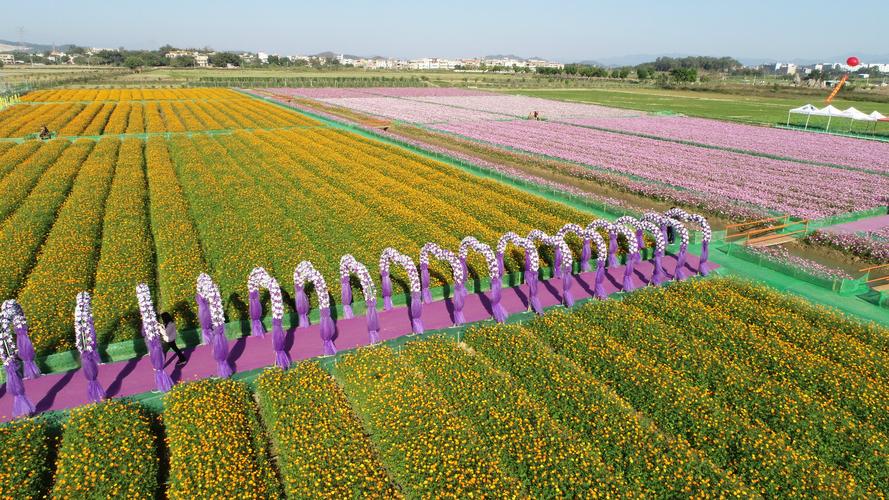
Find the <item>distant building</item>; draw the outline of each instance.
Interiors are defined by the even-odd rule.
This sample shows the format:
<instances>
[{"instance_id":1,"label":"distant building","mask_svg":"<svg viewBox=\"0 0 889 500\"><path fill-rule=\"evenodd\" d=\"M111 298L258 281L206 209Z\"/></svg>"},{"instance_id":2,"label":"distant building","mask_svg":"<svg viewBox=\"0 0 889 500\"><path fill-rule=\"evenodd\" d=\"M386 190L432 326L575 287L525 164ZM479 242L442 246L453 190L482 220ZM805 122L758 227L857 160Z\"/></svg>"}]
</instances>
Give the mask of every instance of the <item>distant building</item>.
<instances>
[{"instance_id":1,"label":"distant building","mask_svg":"<svg viewBox=\"0 0 889 500\"><path fill-rule=\"evenodd\" d=\"M15 64L15 60L13 54L7 53L0 53L0 63L7 65Z\"/></svg>"},{"instance_id":2,"label":"distant building","mask_svg":"<svg viewBox=\"0 0 889 500\"><path fill-rule=\"evenodd\" d=\"M207 54L199 54L195 56L194 57L196 66L201 67L208 67L210 66L209 59L209 55Z\"/></svg>"},{"instance_id":3,"label":"distant building","mask_svg":"<svg viewBox=\"0 0 889 500\"><path fill-rule=\"evenodd\" d=\"M269 54L268 54L264 52L258 52L256 56L260 63L265 64L269 63L268 62Z\"/></svg>"}]
</instances>

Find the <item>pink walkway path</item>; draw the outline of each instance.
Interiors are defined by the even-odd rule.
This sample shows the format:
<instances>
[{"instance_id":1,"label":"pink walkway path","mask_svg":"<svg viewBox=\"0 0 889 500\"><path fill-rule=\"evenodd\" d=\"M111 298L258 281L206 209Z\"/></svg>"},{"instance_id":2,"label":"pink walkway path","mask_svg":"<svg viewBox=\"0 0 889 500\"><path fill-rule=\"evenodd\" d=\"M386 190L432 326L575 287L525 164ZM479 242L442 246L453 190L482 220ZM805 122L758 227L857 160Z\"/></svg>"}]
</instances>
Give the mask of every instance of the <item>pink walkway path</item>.
<instances>
[{"instance_id":1,"label":"pink walkway path","mask_svg":"<svg viewBox=\"0 0 889 500\"><path fill-rule=\"evenodd\" d=\"M33 380L24 381L26 394L39 412L70 408L87 403L87 383L80 369L68 372L45 375ZM135 359L100 365L98 379L109 397L128 396L154 390L154 375L148 356ZM230 354L229 359L237 373L272 365L274 358L271 334L261 337L243 337L229 342ZM201 345L184 351L189 361L182 367L175 365L172 353L168 356L166 369L174 382L204 378L216 375L216 365L209 346ZM298 361L323 355L322 347L317 324L304 329L289 329L286 344L292 360ZM347 320L342 319L337 322L337 336L334 341L338 350L345 350L369 344L364 315ZM406 307L379 312L380 340L392 339L412 332ZM446 328L452 325L453 306L449 299L423 305L422 317L426 331ZM469 295L465 301L464 312L467 322L475 322L491 318L490 300L486 293ZM510 314L528 310L527 287L523 286L503 289L501 302ZM562 280L553 279L540 282L538 294L544 308L561 303ZM594 272L578 274L571 291L575 299L593 297ZM611 294L621 290L624 267L620 266L607 271L605 282L606 293ZM636 287L646 286L653 272L653 262L645 261L635 267L634 282ZM0 422L11 420L12 398L7 392L4 384L0 391ZM676 266L676 258L668 255L662 261L667 276L672 277ZM698 257L689 253L686 269L690 276L698 269ZM719 267L711 262L711 268Z\"/></svg>"},{"instance_id":2,"label":"pink walkway path","mask_svg":"<svg viewBox=\"0 0 889 500\"><path fill-rule=\"evenodd\" d=\"M839 234L853 234L857 232L872 232L884 228L889 227L889 214L850 222L826 227L821 230Z\"/></svg>"}]
</instances>

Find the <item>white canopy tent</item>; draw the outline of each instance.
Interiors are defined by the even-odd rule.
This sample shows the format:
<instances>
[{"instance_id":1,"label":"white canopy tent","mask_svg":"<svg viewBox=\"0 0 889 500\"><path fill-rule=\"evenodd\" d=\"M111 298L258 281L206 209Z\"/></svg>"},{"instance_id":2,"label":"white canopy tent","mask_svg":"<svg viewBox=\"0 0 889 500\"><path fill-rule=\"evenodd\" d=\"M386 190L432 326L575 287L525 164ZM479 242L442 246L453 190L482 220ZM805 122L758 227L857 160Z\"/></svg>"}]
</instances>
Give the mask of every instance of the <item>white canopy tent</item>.
<instances>
[{"instance_id":1,"label":"white canopy tent","mask_svg":"<svg viewBox=\"0 0 889 500\"><path fill-rule=\"evenodd\" d=\"M886 117L877 111L867 114L853 107L851 107L845 110L841 110L831 105L826 106L820 109L810 103L803 106L789 110L787 123L789 127L791 114L803 114L807 116L804 129L807 129L811 116L824 116L828 117L826 129L829 133L832 118L837 117L850 119L850 132L854 121L860 121L873 122L886 119Z\"/></svg>"}]
</instances>

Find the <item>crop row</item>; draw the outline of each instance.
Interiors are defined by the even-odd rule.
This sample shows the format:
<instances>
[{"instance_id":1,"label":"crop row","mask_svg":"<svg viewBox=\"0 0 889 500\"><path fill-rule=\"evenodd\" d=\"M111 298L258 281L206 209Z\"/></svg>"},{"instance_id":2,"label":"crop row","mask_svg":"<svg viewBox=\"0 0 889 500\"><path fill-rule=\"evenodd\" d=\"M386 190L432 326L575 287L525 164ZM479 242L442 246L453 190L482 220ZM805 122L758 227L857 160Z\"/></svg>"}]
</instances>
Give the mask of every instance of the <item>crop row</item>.
<instances>
[{"instance_id":1,"label":"crop row","mask_svg":"<svg viewBox=\"0 0 889 500\"><path fill-rule=\"evenodd\" d=\"M221 100L128 102L58 103L14 106L0 113L0 137L19 137L39 132L43 125L62 136L129 134L257 128L270 128L311 125L318 123L300 114L290 112L274 105L253 99Z\"/></svg>"},{"instance_id":2,"label":"crop row","mask_svg":"<svg viewBox=\"0 0 889 500\"><path fill-rule=\"evenodd\" d=\"M97 404L84 406L73 409L64 425L57 460L52 493L53 498L153 498L158 488L159 457L157 451L157 439L152 428L152 418L137 404L115 400L110 400Z\"/></svg>"},{"instance_id":3,"label":"crop row","mask_svg":"<svg viewBox=\"0 0 889 500\"><path fill-rule=\"evenodd\" d=\"M144 141L137 139L126 139L121 143L115 174L105 206L100 256L97 266L93 291L94 312L97 336L102 343L117 339L122 340L139 337L141 321L134 295L135 285L146 282L150 287L154 287L155 277L154 248L150 231L147 212L148 200L144 166Z\"/></svg>"},{"instance_id":4,"label":"crop row","mask_svg":"<svg viewBox=\"0 0 889 500\"><path fill-rule=\"evenodd\" d=\"M347 498L359 494L365 498L399 498L401 495L380 463L359 419L355 416L347 399L335 381L315 362L303 362L286 371L271 369L264 372L257 381L257 392L262 416L273 446L285 491L289 498Z\"/></svg>"},{"instance_id":5,"label":"crop row","mask_svg":"<svg viewBox=\"0 0 889 500\"><path fill-rule=\"evenodd\" d=\"M0 179L0 221L6 220L28 195L45 171L58 159L69 144L67 141L50 141L39 148L36 152L20 163L11 166L11 170Z\"/></svg>"},{"instance_id":6,"label":"crop row","mask_svg":"<svg viewBox=\"0 0 889 500\"><path fill-rule=\"evenodd\" d=\"M229 89L211 88L173 89L131 89L97 88L95 89L67 89L45 90L31 92L22 98L23 101L36 102L67 101L119 101L142 100L173 100L196 99L233 99L244 98L241 94Z\"/></svg>"},{"instance_id":7,"label":"crop row","mask_svg":"<svg viewBox=\"0 0 889 500\"><path fill-rule=\"evenodd\" d=\"M432 339L424 341L408 343L401 356L422 371L430 387L441 392L458 415L468 420L478 432L485 447L499 457L506 471L522 484L526 494L532 498L587 497L630 492L621 475L611 472L593 447L556 421L541 404L535 401L509 377L500 372L482 356L471 354L452 341Z\"/></svg>"},{"instance_id":8,"label":"crop row","mask_svg":"<svg viewBox=\"0 0 889 500\"><path fill-rule=\"evenodd\" d=\"M816 456L831 466L845 469L866 488L880 489L889 483L889 449L886 436L867 422L856 420L855 416L830 400L808 393L790 381L775 376L718 344L707 342L709 328L722 328L732 333L744 327L740 325L712 325L701 321L692 313L681 320L660 320L655 312L629 305L607 305L590 312L591 319L607 325L603 332L626 346L632 346L638 351L654 357L661 363L682 374L694 385L711 391L711 397L746 412L749 418L762 421L777 434L789 437L795 449ZM672 306L685 298L671 295L652 294L648 299ZM693 302L687 305L691 308L698 304Z\"/></svg>"},{"instance_id":9,"label":"crop row","mask_svg":"<svg viewBox=\"0 0 889 500\"><path fill-rule=\"evenodd\" d=\"M576 364L553 352L538 338L522 327L498 325L469 329L464 340L470 347L487 357L499 368L507 372L536 400L544 404L549 413L568 429L575 432L597 450L607 464L622 475L629 486L650 497L662 497L681 492L683 496L698 496L705 492L723 496L749 496L751 491L731 473L714 464L707 456L694 449L680 434L674 435L663 431L601 380L579 368Z\"/></svg>"},{"instance_id":10,"label":"crop row","mask_svg":"<svg viewBox=\"0 0 889 500\"><path fill-rule=\"evenodd\" d=\"M413 365L386 346L360 351L343 359L337 366L336 374L369 432L384 465L407 497L467 498L472 497L512 497L520 495L521 486L507 473L500 457L487 447L469 419L455 411L441 392L429 386Z\"/></svg>"},{"instance_id":11,"label":"crop row","mask_svg":"<svg viewBox=\"0 0 889 500\"><path fill-rule=\"evenodd\" d=\"M706 373L693 371L694 359L677 350L675 363L664 363L669 349L653 352L646 343L639 344L638 339L659 334L650 324L651 313L632 312L626 321L611 323L603 320L596 312L604 305L589 305L575 314L549 314L533 322L530 327L535 334L545 339L554 350L568 357L593 374L612 384L619 394L656 421L659 426L669 432L684 436L718 465L734 471L752 487L767 495L799 496L818 493L836 496L862 495L869 490L868 485L856 481L847 471L827 463L783 432L774 430L769 424L778 425L776 417L766 421L758 419L747 410L719 397L714 384L729 384L724 378L704 386L700 382ZM689 312L695 306L678 301L670 303L673 311ZM712 326L715 331L722 327L697 318L702 327ZM744 330L728 329L726 335L737 335ZM670 290L687 288L694 285L673 285ZM623 341L630 334L633 340ZM867 464L869 457L860 457ZM794 363L794 357L785 362Z\"/></svg>"},{"instance_id":12,"label":"crop row","mask_svg":"<svg viewBox=\"0 0 889 500\"><path fill-rule=\"evenodd\" d=\"M280 489L267 448L266 442L251 394L243 383L225 379L207 379L177 386L165 396L165 410L162 416L166 432L165 440L169 449L169 484L167 496L172 499L212 498L274 498L280 495Z\"/></svg>"},{"instance_id":13,"label":"crop row","mask_svg":"<svg viewBox=\"0 0 889 500\"><path fill-rule=\"evenodd\" d=\"M64 150L56 160L44 170L34 188L20 204L11 215L0 224L0 244L4 250L0 255L0 296L9 297L14 296L31 267L38 251L56 217L56 213L65 200L81 164L95 144L90 141L79 141Z\"/></svg>"},{"instance_id":14,"label":"crop row","mask_svg":"<svg viewBox=\"0 0 889 500\"><path fill-rule=\"evenodd\" d=\"M18 301L27 312L31 337L38 349L63 348L74 346L70 339L73 328L73 317L71 313L72 298L81 291L91 289L101 246L101 238L105 201L111 185L120 142L116 139L104 139L96 144L90 155L81 167L70 193L62 206L31 271L18 296Z\"/></svg>"}]
</instances>

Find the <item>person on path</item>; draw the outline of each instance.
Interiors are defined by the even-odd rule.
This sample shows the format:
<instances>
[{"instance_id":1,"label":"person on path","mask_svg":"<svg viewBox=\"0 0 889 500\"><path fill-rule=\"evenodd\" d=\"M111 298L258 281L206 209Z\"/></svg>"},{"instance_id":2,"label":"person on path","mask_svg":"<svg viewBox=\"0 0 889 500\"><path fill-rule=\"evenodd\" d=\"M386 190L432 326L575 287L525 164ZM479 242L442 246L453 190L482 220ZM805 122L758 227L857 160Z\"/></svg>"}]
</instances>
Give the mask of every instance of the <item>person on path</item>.
<instances>
[{"instance_id":1,"label":"person on path","mask_svg":"<svg viewBox=\"0 0 889 500\"><path fill-rule=\"evenodd\" d=\"M162 333L162 337L164 348L164 352L166 353L168 349L172 349L178 358L177 364L181 365L186 363L186 358L175 342L177 335L177 331L176 324L171 315L167 312L162 312L161 319L164 325Z\"/></svg>"},{"instance_id":2,"label":"person on path","mask_svg":"<svg viewBox=\"0 0 889 500\"><path fill-rule=\"evenodd\" d=\"M50 138L51 134L47 126L43 125L39 134L39 138L42 140L46 140Z\"/></svg>"}]
</instances>

